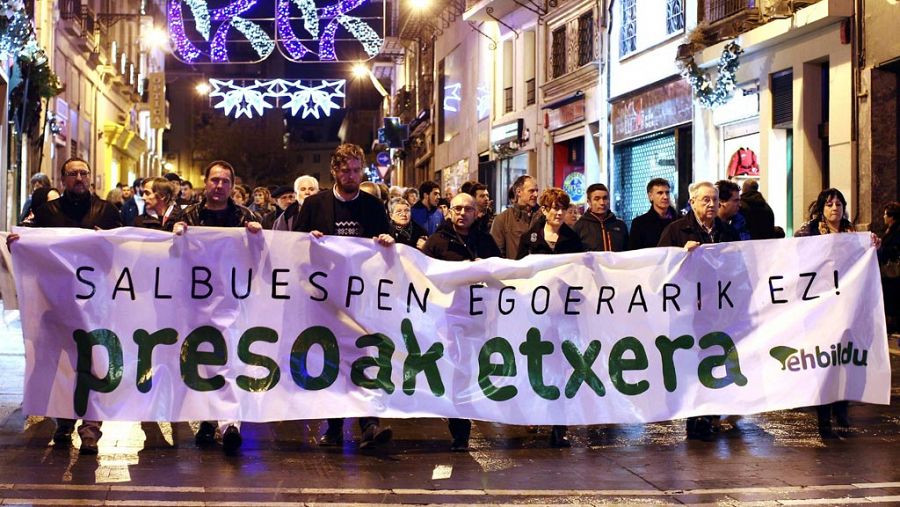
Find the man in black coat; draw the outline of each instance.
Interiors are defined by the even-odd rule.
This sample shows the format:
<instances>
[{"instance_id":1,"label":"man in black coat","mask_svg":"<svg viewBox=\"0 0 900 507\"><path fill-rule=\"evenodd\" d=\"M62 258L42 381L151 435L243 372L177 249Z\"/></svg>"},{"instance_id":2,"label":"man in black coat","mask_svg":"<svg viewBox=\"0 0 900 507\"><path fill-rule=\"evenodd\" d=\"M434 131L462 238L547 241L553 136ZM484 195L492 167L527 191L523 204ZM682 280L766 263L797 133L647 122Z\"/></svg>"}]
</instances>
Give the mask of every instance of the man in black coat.
<instances>
[{"instance_id":1,"label":"man in black coat","mask_svg":"<svg viewBox=\"0 0 900 507\"><path fill-rule=\"evenodd\" d=\"M381 199L360 191L365 156L361 147L347 143L337 147L331 157L331 174L336 183L332 190L309 196L304 201L293 227L294 231L307 232L317 238L327 235L358 237L370 237L380 244L386 246L395 244L390 224ZM362 433L360 448L370 448L389 442L392 437L392 429L379 427L380 422L377 417L360 417L358 422ZM343 418L330 418L326 432L318 441L321 446L343 446Z\"/></svg>"},{"instance_id":2,"label":"man in black coat","mask_svg":"<svg viewBox=\"0 0 900 507\"><path fill-rule=\"evenodd\" d=\"M688 252L692 251L702 244L717 243L739 241L739 235L732 227L718 218L719 202L719 191L712 183L704 181L692 184L690 188L690 198L691 212L668 225L663 232L657 246L664 247L682 247ZM689 417L686 422L687 436L690 439L708 440L712 437L714 421L718 416Z\"/></svg>"},{"instance_id":3,"label":"man in black coat","mask_svg":"<svg viewBox=\"0 0 900 507\"><path fill-rule=\"evenodd\" d=\"M655 247L658 243L663 230L679 216L675 209L670 204L670 190L671 186L667 180L662 178L656 178L649 181L647 187L648 198L651 203L651 208L644 214L637 217L632 221L629 242L629 250Z\"/></svg>"},{"instance_id":4,"label":"man in black coat","mask_svg":"<svg viewBox=\"0 0 900 507\"><path fill-rule=\"evenodd\" d=\"M750 179L743 182L742 189L740 207L740 211L746 221L746 227L750 234L750 239L768 239L775 238L775 221L773 211L759 191L759 185L757 180Z\"/></svg>"},{"instance_id":5,"label":"man in black coat","mask_svg":"<svg viewBox=\"0 0 900 507\"><path fill-rule=\"evenodd\" d=\"M599 182L589 186L587 190L589 209L575 224L573 229L579 236L586 251L608 251L613 252L624 251L628 248L629 238L628 230L625 223L610 211L610 195L607 187Z\"/></svg>"},{"instance_id":6,"label":"man in black coat","mask_svg":"<svg viewBox=\"0 0 900 507\"><path fill-rule=\"evenodd\" d=\"M465 193L458 193L452 200L450 204L451 219L445 221L426 242L423 252L432 258L449 261L472 261L484 258L500 256L500 251L491 235L474 226L477 211L473 197ZM450 450L456 452L468 451L471 421L467 419L449 418L448 425L452 439Z\"/></svg>"},{"instance_id":7,"label":"man in black coat","mask_svg":"<svg viewBox=\"0 0 900 507\"><path fill-rule=\"evenodd\" d=\"M90 191L91 168L88 162L75 156L64 162L61 167L64 191L60 198L49 202L34 210L33 227L77 227L91 230L100 229L111 229L123 226L121 216L117 208ZM78 430L81 441L80 454L95 456L98 452L98 442L102 435L101 428L102 422L84 420ZM60 446L70 446L76 421L72 419L58 418L56 430L53 437L54 444ZM10 233L7 240L8 248L20 237L16 234Z\"/></svg>"}]
</instances>

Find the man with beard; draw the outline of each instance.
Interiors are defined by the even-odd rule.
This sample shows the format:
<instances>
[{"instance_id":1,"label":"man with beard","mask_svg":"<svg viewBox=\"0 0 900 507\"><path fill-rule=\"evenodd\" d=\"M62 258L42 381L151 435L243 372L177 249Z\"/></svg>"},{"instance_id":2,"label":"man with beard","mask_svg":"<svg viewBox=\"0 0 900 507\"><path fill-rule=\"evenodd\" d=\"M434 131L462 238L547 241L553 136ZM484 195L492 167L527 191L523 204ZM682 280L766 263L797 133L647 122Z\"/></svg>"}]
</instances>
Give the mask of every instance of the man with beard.
<instances>
[{"instance_id":1,"label":"man with beard","mask_svg":"<svg viewBox=\"0 0 900 507\"><path fill-rule=\"evenodd\" d=\"M64 189L62 196L34 210L33 227L75 227L93 230L98 229L111 229L123 226L120 213L114 206L101 199L90 191L91 168L88 162L75 156L63 162L61 169ZM83 420L78 432L81 439L80 455L96 455L98 451L98 442L101 436L101 421ZM53 436L54 445L62 447L70 445L76 421L72 419L58 418L56 431ZM20 237L13 233L8 236L7 243L8 247Z\"/></svg>"},{"instance_id":2,"label":"man with beard","mask_svg":"<svg viewBox=\"0 0 900 507\"><path fill-rule=\"evenodd\" d=\"M183 222L176 223L173 228L176 235L184 234L189 226L228 227L243 227L253 234L263 230L258 217L247 208L237 204L231 198L235 177L234 167L226 161L218 160L209 164L204 170L204 180L205 188L203 196L199 202L188 207L184 211ZM195 437L195 443L201 447L212 445L217 439L221 439L223 450L226 455L235 455L242 444L240 429L240 421L228 421L215 422L211 421L202 421Z\"/></svg>"},{"instance_id":3,"label":"man with beard","mask_svg":"<svg viewBox=\"0 0 900 507\"><path fill-rule=\"evenodd\" d=\"M360 190L365 156L361 147L347 143L337 147L331 157L331 173L335 183L333 189L309 196L304 201L297 219L293 226L294 231L309 233L317 239L327 235L355 237L368 237L385 246L393 245L394 241L389 220L381 200ZM360 417L358 422L362 433L360 448L365 449L385 444L392 439L392 429L382 428L378 417ZM319 441L320 446L343 446L343 418L330 418L326 431Z\"/></svg>"},{"instance_id":4,"label":"man with beard","mask_svg":"<svg viewBox=\"0 0 900 507\"><path fill-rule=\"evenodd\" d=\"M719 190L710 182L703 181L690 185L690 197L691 213L669 224L663 231L657 246L664 247L682 247L689 253L702 244L739 241L738 233L730 226L718 217L719 205ZM686 422L687 435L688 439L711 440L717 416L689 417Z\"/></svg>"},{"instance_id":5,"label":"man with beard","mask_svg":"<svg viewBox=\"0 0 900 507\"><path fill-rule=\"evenodd\" d=\"M490 233L501 252L501 256L510 259L515 259L519 249L519 243L521 236L535 224L542 215L537 212L538 188L537 183L531 176L523 175L516 179L510 189L509 195L512 205L494 218Z\"/></svg>"}]
</instances>

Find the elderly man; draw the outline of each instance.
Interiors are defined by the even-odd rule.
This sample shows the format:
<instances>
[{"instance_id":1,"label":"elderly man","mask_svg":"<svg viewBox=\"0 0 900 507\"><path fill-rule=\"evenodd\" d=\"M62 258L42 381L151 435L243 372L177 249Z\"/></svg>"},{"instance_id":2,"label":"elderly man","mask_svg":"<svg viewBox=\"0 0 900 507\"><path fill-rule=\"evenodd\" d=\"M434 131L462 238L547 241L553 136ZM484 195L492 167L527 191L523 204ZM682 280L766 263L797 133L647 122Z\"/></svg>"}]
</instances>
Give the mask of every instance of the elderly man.
<instances>
[{"instance_id":1,"label":"elderly man","mask_svg":"<svg viewBox=\"0 0 900 507\"><path fill-rule=\"evenodd\" d=\"M474 226L477 210L474 198L467 193L459 193L450 202L450 216L426 242L422 252L433 258L448 261L473 261L480 258L499 257L500 252L492 237ZM452 439L450 451L461 452L468 450L471 427L471 420L450 418L448 424Z\"/></svg>"},{"instance_id":2,"label":"elderly man","mask_svg":"<svg viewBox=\"0 0 900 507\"><path fill-rule=\"evenodd\" d=\"M34 210L33 227L75 227L92 230L117 228L123 225L120 213L113 205L101 199L90 191L91 168L88 162L75 156L62 163L61 169L64 191L60 198L49 202ZM83 420L78 432L81 439L80 454L93 455L98 454L98 442L102 434L100 421ZM59 418L53 438L55 446L68 446L72 440L71 435L74 429L76 420ZM8 235L7 244L9 248L20 236L13 233Z\"/></svg>"},{"instance_id":3,"label":"elderly man","mask_svg":"<svg viewBox=\"0 0 900 507\"><path fill-rule=\"evenodd\" d=\"M245 207L235 203L231 197L235 178L235 171L232 165L225 161L219 160L211 163L204 169L204 194L199 202L188 207L184 211L183 222L177 223L173 227L175 234L183 234L189 226L234 227L243 227L253 234L263 230L257 215ZM195 437L195 443L201 447L213 444L217 440L221 440L225 455L234 455L242 445L239 421L219 421L217 425L210 421L203 421Z\"/></svg>"},{"instance_id":4,"label":"elderly man","mask_svg":"<svg viewBox=\"0 0 900 507\"><path fill-rule=\"evenodd\" d=\"M361 147L347 143L337 147L331 157L331 173L336 185L331 190L309 196L304 202L292 230L311 233L316 239L328 235L372 238L378 243L385 246L394 245L394 240L386 211L380 199L360 191L365 155ZM358 422L362 433L360 448L371 448L388 443L392 437L392 429L379 427L380 422L377 417L360 417ZM320 446L343 446L343 418L328 419L328 428L319 441Z\"/></svg>"},{"instance_id":5,"label":"elderly man","mask_svg":"<svg viewBox=\"0 0 900 507\"><path fill-rule=\"evenodd\" d=\"M537 202L539 193L537 183L531 176L523 175L516 179L512 185L509 192L512 205L494 218L490 233L501 252L501 256L510 259L515 259L517 255L521 236L537 222L541 214L537 213L538 207Z\"/></svg>"},{"instance_id":6,"label":"elderly man","mask_svg":"<svg viewBox=\"0 0 900 507\"><path fill-rule=\"evenodd\" d=\"M692 251L702 244L738 241L739 237L736 231L717 216L719 209L719 191L711 182L703 181L690 185L690 197L691 213L669 224L663 231L658 246L663 247L682 247L688 252ZM701 416L688 418L686 423L687 435L689 439L709 440L712 436L716 416Z\"/></svg>"},{"instance_id":7,"label":"elderly man","mask_svg":"<svg viewBox=\"0 0 900 507\"><path fill-rule=\"evenodd\" d=\"M293 187L287 186L280 186L271 194L275 201L276 205L276 209L264 216L261 223L264 229L270 230L275 229L274 224L286 214L288 209L297 202L297 195ZM285 217L287 220L291 217ZM287 227L285 230L289 230Z\"/></svg>"}]
</instances>

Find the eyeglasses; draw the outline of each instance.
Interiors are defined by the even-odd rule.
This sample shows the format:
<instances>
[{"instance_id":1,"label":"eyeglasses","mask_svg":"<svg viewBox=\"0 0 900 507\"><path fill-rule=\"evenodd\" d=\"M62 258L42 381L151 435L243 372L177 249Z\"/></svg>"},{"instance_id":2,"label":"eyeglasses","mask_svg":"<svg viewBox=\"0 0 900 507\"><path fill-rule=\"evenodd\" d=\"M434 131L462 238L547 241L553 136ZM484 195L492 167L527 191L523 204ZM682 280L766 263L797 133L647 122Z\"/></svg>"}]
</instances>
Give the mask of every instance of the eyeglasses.
<instances>
[{"instance_id":1,"label":"eyeglasses","mask_svg":"<svg viewBox=\"0 0 900 507\"><path fill-rule=\"evenodd\" d=\"M408 210L397 210L393 211L393 214L398 215L410 215L410 210L406 209Z\"/></svg>"},{"instance_id":2,"label":"eyeglasses","mask_svg":"<svg viewBox=\"0 0 900 507\"><path fill-rule=\"evenodd\" d=\"M67 171L65 174L66 177L78 177L87 178L90 174L90 172L85 170L77 170L75 171Z\"/></svg>"},{"instance_id":3,"label":"eyeglasses","mask_svg":"<svg viewBox=\"0 0 900 507\"><path fill-rule=\"evenodd\" d=\"M459 214L468 213L473 213L477 210L474 207L470 206L454 206L450 209L455 213Z\"/></svg>"}]
</instances>

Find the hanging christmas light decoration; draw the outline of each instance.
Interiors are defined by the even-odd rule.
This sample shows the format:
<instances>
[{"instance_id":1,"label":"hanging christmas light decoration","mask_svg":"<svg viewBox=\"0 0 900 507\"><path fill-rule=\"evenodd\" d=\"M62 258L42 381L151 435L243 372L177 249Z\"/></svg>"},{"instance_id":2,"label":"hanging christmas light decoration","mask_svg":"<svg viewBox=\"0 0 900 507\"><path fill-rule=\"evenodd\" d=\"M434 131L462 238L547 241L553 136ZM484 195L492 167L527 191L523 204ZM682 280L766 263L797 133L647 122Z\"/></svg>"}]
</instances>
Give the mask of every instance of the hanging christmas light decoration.
<instances>
[{"instance_id":1,"label":"hanging christmas light decoration","mask_svg":"<svg viewBox=\"0 0 900 507\"><path fill-rule=\"evenodd\" d=\"M478 85L476 95L476 103L477 119L480 120L487 118L490 113L491 108L490 91L488 84L483 83Z\"/></svg>"},{"instance_id":2,"label":"hanging christmas light decoration","mask_svg":"<svg viewBox=\"0 0 900 507\"><path fill-rule=\"evenodd\" d=\"M14 0L12 1L0 1L0 59L5 60L10 56L16 55L29 40L31 36L31 24L24 7L22 0Z\"/></svg>"},{"instance_id":3,"label":"hanging christmas light decoration","mask_svg":"<svg viewBox=\"0 0 900 507\"><path fill-rule=\"evenodd\" d=\"M682 67L681 72L683 78L689 81L696 99L702 107L710 109L717 107L729 101L736 86L736 74L740 64L739 57L744 51L736 41L732 41L724 46L717 68L718 74L714 84L708 73L702 72L692 57L680 63Z\"/></svg>"},{"instance_id":4,"label":"hanging christmas light decoration","mask_svg":"<svg viewBox=\"0 0 900 507\"><path fill-rule=\"evenodd\" d=\"M461 102L461 83L454 83L444 87L444 92L443 107L445 111L452 112L456 112L459 110L459 106Z\"/></svg>"},{"instance_id":5,"label":"hanging christmas light decoration","mask_svg":"<svg viewBox=\"0 0 900 507\"><path fill-rule=\"evenodd\" d=\"M213 105L214 108L223 109L225 114L236 118L262 116L267 109L273 109L283 100L284 104L279 107L294 116L299 113L303 119L311 116L317 119L330 116L332 111L342 108L345 91L345 80L288 80L284 79L266 80L253 80L250 85L240 81L209 79L212 90L209 94L210 99L222 99Z\"/></svg>"},{"instance_id":6,"label":"hanging christmas light decoration","mask_svg":"<svg viewBox=\"0 0 900 507\"><path fill-rule=\"evenodd\" d=\"M221 8L210 8L206 0L169 0L167 11L170 35L174 43L176 57L188 63L201 63L205 54L209 63L252 63L242 56L233 59L227 46L240 42L249 42L259 61L269 56L277 46L290 61L318 61L360 60L359 46L370 59L378 54L383 44L384 20L384 4L370 0L340 0L320 7L315 0L234 0ZM302 19L302 27L291 25L294 19ZM234 38L232 27L242 35L243 39ZM190 18L185 18L184 4L190 9ZM292 9L299 11L299 16L292 16Z\"/></svg>"}]
</instances>

